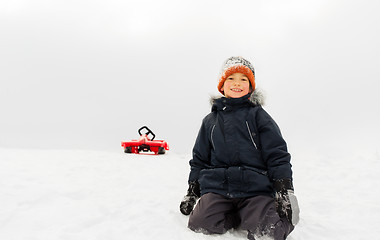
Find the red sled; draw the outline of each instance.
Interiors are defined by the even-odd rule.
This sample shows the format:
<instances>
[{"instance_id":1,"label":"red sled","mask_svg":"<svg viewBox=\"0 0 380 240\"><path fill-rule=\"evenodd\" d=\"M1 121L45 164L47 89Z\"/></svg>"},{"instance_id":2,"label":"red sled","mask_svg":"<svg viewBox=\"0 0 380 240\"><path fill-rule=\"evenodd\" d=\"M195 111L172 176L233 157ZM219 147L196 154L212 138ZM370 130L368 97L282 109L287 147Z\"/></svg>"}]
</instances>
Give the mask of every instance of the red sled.
<instances>
[{"instance_id":1,"label":"red sled","mask_svg":"<svg viewBox=\"0 0 380 240\"><path fill-rule=\"evenodd\" d=\"M163 140L154 140L155 136L155 134L146 126L142 126L138 131L140 138L137 140L133 140L126 142L121 142L121 146L124 148L124 152L126 153L130 153L139 154L141 151L146 152L154 152L154 154L165 154L165 150L169 150L169 147L167 142ZM140 132L144 129L148 130L147 131L147 132L143 134ZM151 133L152 137L151 139L147 136Z\"/></svg>"}]
</instances>

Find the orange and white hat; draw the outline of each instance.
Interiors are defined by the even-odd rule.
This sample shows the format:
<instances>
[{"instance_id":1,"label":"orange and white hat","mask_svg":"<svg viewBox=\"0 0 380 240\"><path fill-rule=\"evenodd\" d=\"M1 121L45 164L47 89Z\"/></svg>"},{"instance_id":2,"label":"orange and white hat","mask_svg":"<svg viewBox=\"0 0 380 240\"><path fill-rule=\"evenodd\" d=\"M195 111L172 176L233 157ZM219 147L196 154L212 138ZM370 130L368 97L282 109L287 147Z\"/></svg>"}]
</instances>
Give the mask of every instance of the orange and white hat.
<instances>
[{"instance_id":1,"label":"orange and white hat","mask_svg":"<svg viewBox=\"0 0 380 240\"><path fill-rule=\"evenodd\" d=\"M255 90L255 73L254 68L250 62L242 57L238 56L239 57L231 57L226 60L223 64L222 68L220 72L218 86L218 90L223 94L224 94L222 90L221 89L223 86L226 79L232 74L237 73L241 73L247 76L251 84L252 88L252 90Z\"/></svg>"}]
</instances>

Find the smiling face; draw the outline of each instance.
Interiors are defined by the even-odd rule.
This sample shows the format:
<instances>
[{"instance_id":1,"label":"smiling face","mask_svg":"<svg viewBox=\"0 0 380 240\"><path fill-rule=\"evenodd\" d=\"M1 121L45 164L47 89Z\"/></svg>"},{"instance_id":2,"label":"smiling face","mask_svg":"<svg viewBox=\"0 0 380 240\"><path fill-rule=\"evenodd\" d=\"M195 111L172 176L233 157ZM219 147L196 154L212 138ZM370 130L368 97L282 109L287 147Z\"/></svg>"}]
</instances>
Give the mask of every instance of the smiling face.
<instances>
[{"instance_id":1,"label":"smiling face","mask_svg":"<svg viewBox=\"0 0 380 240\"><path fill-rule=\"evenodd\" d=\"M241 73L234 73L229 76L225 81L223 87L220 89L224 92L224 96L228 98L239 98L246 95L251 92L250 83L250 82L247 76Z\"/></svg>"}]
</instances>

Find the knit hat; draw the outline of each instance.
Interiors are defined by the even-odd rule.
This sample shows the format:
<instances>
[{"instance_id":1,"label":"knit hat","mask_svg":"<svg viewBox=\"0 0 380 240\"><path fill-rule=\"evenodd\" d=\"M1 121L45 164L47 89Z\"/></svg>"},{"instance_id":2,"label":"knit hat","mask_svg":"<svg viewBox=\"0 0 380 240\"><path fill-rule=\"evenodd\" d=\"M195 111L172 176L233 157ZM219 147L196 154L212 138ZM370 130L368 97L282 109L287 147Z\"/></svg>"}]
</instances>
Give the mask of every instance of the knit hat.
<instances>
[{"instance_id":1,"label":"knit hat","mask_svg":"<svg viewBox=\"0 0 380 240\"><path fill-rule=\"evenodd\" d=\"M253 67L251 63L247 60L242 57L238 56L239 57L231 57L226 60L223 64L219 77L218 90L223 94L224 94L222 90L221 89L223 86L226 79L232 74L237 73L241 73L247 76L251 84L252 88L252 90L255 90L255 72Z\"/></svg>"}]
</instances>

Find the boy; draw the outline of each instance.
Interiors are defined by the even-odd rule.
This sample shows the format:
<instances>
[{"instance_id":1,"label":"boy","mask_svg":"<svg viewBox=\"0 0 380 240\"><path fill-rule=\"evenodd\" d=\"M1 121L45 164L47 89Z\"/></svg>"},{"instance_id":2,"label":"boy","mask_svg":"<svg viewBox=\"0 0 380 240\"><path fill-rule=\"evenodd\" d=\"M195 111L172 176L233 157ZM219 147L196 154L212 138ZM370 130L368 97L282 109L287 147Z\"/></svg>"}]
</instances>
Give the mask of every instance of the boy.
<instances>
[{"instance_id":1,"label":"boy","mask_svg":"<svg viewBox=\"0 0 380 240\"><path fill-rule=\"evenodd\" d=\"M255 89L255 74L254 69L250 62L241 57L231 57L224 62L219 79L218 90L225 96L214 100L211 113L204 118L193 149L193 157L190 161L189 187L186 195L180 205L180 211L186 215L190 215L188 225L190 229L208 234L221 234L232 228L240 228L248 231L248 239L255 239L255 236L270 236L276 240L285 239L294 228L298 221L299 206L293 193L292 174L289 154L284 140L277 125L265 110L261 107L262 97ZM199 197L198 205L194 206Z\"/></svg>"}]
</instances>

